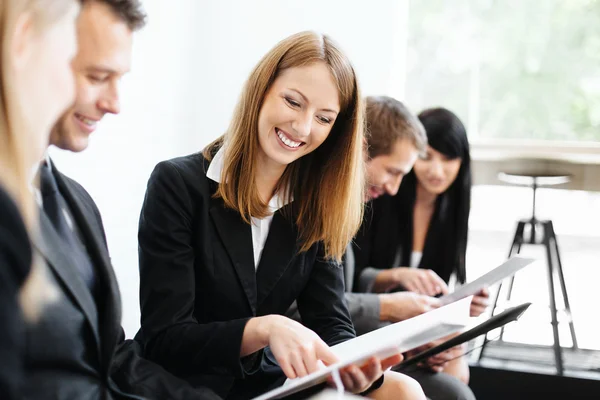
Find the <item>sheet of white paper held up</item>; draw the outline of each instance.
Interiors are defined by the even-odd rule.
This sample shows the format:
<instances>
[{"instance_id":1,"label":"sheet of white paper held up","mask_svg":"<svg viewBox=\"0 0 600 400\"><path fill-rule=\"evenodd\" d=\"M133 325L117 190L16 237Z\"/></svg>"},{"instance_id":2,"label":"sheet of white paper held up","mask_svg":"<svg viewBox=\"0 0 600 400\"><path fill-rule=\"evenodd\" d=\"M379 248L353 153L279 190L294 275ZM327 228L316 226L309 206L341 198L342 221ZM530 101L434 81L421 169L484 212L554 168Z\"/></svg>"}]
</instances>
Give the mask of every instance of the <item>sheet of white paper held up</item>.
<instances>
[{"instance_id":1,"label":"sheet of white paper held up","mask_svg":"<svg viewBox=\"0 0 600 400\"><path fill-rule=\"evenodd\" d=\"M280 398L324 382L334 370L338 370L350 365L362 365L371 357L375 356L383 359L399 352L405 352L461 330L471 321L469 315L471 296L461 300L413 318L384 327L337 345L331 348L340 361L304 377L286 381L284 385L253 399L256 400L264 400Z\"/></svg>"},{"instance_id":2,"label":"sheet of white paper held up","mask_svg":"<svg viewBox=\"0 0 600 400\"><path fill-rule=\"evenodd\" d=\"M484 288L489 287L513 275L526 266L537 260L534 259L515 256L473 281L463 285L450 294L440 297L440 301L445 305L452 303L465 297L474 295Z\"/></svg>"}]
</instances>

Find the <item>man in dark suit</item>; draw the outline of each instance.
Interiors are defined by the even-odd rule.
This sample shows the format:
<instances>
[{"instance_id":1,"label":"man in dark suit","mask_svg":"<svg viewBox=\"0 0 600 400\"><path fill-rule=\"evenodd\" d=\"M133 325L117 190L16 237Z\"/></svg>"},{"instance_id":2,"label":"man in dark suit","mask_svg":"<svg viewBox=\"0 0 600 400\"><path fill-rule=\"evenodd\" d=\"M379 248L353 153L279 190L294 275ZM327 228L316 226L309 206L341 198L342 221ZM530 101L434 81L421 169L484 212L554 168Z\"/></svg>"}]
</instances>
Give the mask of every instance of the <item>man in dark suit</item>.
<instances>
[{"instance_id":1,"label":"man in dark suit","mask_svg":"<svg viewBox=\"0 0 600 400\"><path fill-rule=\"evenodd\" d=\"M24 398L33 399L180 399L197 398L218 398L212 392L190 386L184 381L170 374L156 364L142 358L135 342L125 339L121 324L121 300L116 278L110 262L104 230L99 211L93 200L81 185L59 172L48 157L40 165L40 186L37 194L40 207L40 233L33 239L33 247L47 262L50 280L59 291L58 300L48 305L38 322L28 328L26 357L27 379ZM119 113L118 81L129 70L133 32L144 25L145 19L138 0L83 0L78 25L79 50L73 62L77 93L75 104L63 116L52 131L50 143L62 149L77 152L84 150L88 144L88 138L104 115Z\"/></svg>"}]
</instances>

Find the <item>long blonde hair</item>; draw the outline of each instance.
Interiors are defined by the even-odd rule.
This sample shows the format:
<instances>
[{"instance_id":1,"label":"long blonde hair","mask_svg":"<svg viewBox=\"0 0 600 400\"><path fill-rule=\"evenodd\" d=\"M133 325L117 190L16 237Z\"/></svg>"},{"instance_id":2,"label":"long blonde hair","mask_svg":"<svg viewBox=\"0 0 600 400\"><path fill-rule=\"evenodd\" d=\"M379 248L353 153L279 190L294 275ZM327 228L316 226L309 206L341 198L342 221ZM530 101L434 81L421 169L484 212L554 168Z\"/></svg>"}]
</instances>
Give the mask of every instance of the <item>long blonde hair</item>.
<instances>
[{"instance_id":1,"label":"long blonde hair","mask_svg":"<svg viewBox=\"0 0 600 400\"><path fill-rule=\"evenodd\" d=\"M362 221L365 175L362 148L364 137L364 107L354 70L350 62L328 36L312 32L302 32L284 39L265 55L255 68L246 83L226 134L205 148L204 155L209 161L216 150L225 144L225 160L220 184L216 195L222 198L226 206L238 211L246 222L250 223L250 217L265 217L268 213L268 207L261 198L255 185L256 161L259 149L258 132L258 118L266 94L277 77L286 69L322 62L329 68L338 89L341 109L329 135L322 145L309 154L288 165L276 189L289 199L294 198L293 207L297 212L296 221L302 243L300 251L305 251L318 242L323 242L326 257L340 261L348 243L352 240Z\"/></svg>"},{"instance_id":2,"label":"long blonde hair","mask_svg":"<svg viewBox=\"0 0 600 400\"><path fill-rule=\"evenodd\" d=\"M38 148L27 141L31 137L23 131L25 112L15 99L16 88L12 86L14 82L9 66L10 60L10 45L18 18L25 12L31 13L34 26L37 30L45 29L60 18L76 0L0 0L0 144L0 184L14 200L18 207L30 234L36 229L36 206L30 187L32 177L30 176L31 168L40 160L41 154L37 154ZM24 314L29 319L35 319L42 304L51 292L43 275L43 270L39 267L39 263L34 262L30 273L21 290L20 299Z\"/></svg>"}]
</instances>

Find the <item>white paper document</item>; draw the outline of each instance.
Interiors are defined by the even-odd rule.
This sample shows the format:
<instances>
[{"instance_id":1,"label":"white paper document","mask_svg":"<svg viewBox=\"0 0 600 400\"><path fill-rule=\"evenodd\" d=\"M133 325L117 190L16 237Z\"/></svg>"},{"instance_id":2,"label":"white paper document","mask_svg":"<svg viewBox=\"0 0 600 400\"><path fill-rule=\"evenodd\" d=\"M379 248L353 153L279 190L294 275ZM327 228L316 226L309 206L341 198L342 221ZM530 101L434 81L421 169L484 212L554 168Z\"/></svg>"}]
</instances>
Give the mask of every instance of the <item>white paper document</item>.
<instances>
[{"instance_id":1,"label":"white paper document","mask_svg":"<svg viewBox=\"0 0 600 400\"><path fill-rule=\"evenodd\" d=\"M468 325L470 321L470 310L471 296L407 320L387 326L334 346L330 348L341 361L304 377L286 381L284 385L258 397L254 400L264 400L280 398L324 382L333 371L338 370L350 365L362 365L371 357L375 356L383 359L398 353L402 353L459 331Z\"/></svg>"},{"instance_id":2,"label":"white paper document","mask_svg":"<svg viewBox=\"0 0 600 400\"><path fill-rule=\"evenodd\" d=\"M491 286L511 276L526 266L537 260L534 259L514 256L499 266L475 280L460 287L452 293L439 298L443 305L452 303L465 297L474 295L484 288Z\"/></svg>"}]
</instances>

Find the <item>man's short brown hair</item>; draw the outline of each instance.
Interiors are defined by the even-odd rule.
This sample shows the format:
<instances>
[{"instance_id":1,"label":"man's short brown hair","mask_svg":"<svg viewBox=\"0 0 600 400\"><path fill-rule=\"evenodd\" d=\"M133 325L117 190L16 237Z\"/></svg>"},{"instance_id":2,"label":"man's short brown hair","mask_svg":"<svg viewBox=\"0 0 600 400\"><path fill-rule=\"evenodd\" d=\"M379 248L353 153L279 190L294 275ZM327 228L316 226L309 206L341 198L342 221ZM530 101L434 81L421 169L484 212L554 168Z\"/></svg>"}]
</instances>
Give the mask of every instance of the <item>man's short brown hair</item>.
<instances>
[{"instance_id":1,"label":"man's short brown hair","mask_svg":"<svg viewBox=\"0 0 600 400\"><path fill-rule=\"evenodd\" d=\"M390 154L393 146L397 140L408 140L415 146L419 153L424 153L427 145L427 138L425 130L418 118L410 112L406 106L401 102L393 98L386 96L369 96L366 100L366 109L367 131L368 152L371 159L378 156Z\"/></svg>"},{"instance_id":2,"label":"man's short brown hair","mask_svg":"<svg viewBox=\"0 0 600 400\"><path fill-rule=\"evenodd\" d=\"M142 28L146 23L146 15L142 8L140 0L79 0L84 4L92 2L96 2L108 5L113 12L123 20L132 31L136 31Z\"/></svg>"}]
</instances>

